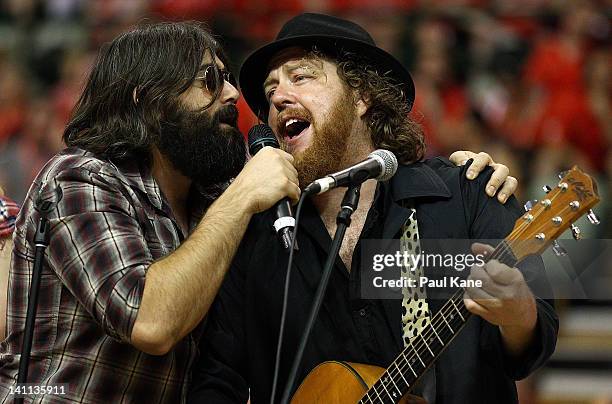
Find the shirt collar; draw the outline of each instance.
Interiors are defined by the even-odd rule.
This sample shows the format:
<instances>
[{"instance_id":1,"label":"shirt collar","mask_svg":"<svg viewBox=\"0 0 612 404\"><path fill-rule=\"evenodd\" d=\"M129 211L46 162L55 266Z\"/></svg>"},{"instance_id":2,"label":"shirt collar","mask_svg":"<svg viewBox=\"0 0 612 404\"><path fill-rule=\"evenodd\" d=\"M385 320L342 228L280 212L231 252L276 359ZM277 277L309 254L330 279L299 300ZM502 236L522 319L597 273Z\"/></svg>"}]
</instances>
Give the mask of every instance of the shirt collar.
<instances>
[{"instance_id":1,"label":"shirt collar","mask_svg":"<svg viewBox=\"0 0 612 404\"><path fill-rule=\"evenodd\" d=\"M138 162L134 160L126 160L119 163L112 163L120 168L117 170L122 173L129 186L147 195L148 198L152 205L158 209L163 210L163 199L161 190L152 175L151 169L146 164Z\"/></svg>"},{"instance_id":2,"label":"shirt collar","mask_svg":"<svg viewBox=\"0 0 612 404\"><path fill-rule=\"evenodd\" d=\"M152 175L152 170L144 162L130 161L125 161L118 165L128 186L141 192L146 195L151 204L156 208L174 218L165 196ZM211 203L211 198L204 194L200 188L194 185L190 189L188 200L190 214L189 221L189 225L190 231L197 225L203 216L206 209Z\"/></svg>"},{"instance_id":3,"label":"shirt collar","mask_svg":"<svg viewBox=\"0 0 612 404\"><path fill-rule=\"evenodd\" d=\"M396 173L388 183L393 200L397 202L404 199L428 197L438 197L449 198L452 196L450 191L440 176L430 167L422 162L417 162L407 165L400 164Z\"/></svg>"}]
</instances>

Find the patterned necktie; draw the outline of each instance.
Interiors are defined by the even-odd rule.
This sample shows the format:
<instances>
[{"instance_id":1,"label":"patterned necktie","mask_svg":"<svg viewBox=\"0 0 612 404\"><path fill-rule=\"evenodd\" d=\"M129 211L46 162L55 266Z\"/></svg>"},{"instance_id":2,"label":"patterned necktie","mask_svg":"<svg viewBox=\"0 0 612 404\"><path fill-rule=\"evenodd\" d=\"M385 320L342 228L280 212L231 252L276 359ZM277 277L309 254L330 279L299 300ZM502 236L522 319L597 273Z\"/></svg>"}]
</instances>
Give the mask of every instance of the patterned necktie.
<instances>
[{"instance_id":1,"label":"patterned necktie","mask_svg":"<svg viewBox=\"0 0 612 404\"><path fill-rule=\"evenodd\" d=\"M410 256L416 257L421 251L415 208L411 212L409 217L402 229L402 235L400 239L400 247L402 254L406 251L408 258L408 264L402 267L402 276L411 279L415 279L417 287L413 288L405 287L402 288L402 319L403 331L402 338L404 342L404 346L408 346L416 336L420 334L422 330L430 324L430 315L426 295L425 286L418 287L418 280L424 275L422 266L419 261L417 265L413 267L413 262Z\"/></svg>"}]
</instances>

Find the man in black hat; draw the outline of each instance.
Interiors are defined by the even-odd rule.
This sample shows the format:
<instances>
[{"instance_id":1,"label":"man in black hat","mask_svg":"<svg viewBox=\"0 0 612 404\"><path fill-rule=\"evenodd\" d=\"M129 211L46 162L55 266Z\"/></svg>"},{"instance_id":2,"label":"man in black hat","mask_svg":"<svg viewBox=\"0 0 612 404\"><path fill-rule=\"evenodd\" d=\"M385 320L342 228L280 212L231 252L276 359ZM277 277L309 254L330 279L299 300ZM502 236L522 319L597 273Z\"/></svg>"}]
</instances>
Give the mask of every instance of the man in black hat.
<instances>
[{"instance_id":1,"label":"man in black hat","mask_svg":"<svg viewBox=\"0 0 612 404\"><path fill-rule=\"evenodd\" d=\"M273 128L284 150L293 155L301 188L316 179L358 163L379 147L394 152L401 166L390 182L365 181L361 188L361 198L335 264L327 292L298 371L298 384L318 364L332 359L387 367L399 352L431 324L431 318L443 303L427 297L406 288L399 300L366 299L361 296L361 253L363 239L400 238L410 254L418 254L419 239L503 239L512 229L521 212L514 197L505 205L485 194L486 174L468 182L465 169L440 158L422 161L425 147L421 128L408 117L414 98L414 86L410 75L394 57L377 47L368 33L355 23L320 14L301 14L285 24L274 42L254 52L241 67L241 90L252 109ZM466 288L464 304L474 315L414 391L432 403L512 402L517 400L514 382L541 366L554 350L558 321L550 303L535 298L521 271L494 260L473 269L469 279L482 281L483 287ZM209 315L201 346L202 358L193 375L192 402L245 402L250 395L252 403L270 402L286 270L287 255L269 230L272 219L265 214L254 217ZM300 339L336 226L335 219L345 190L337 188L306 200L298 234L299 251L295 255L276 395L279 399ZM490 254L493 248L475 244L474 253ZM398 397L387 392L386 402L396 402Z\"/></svg>"}]
</instances>

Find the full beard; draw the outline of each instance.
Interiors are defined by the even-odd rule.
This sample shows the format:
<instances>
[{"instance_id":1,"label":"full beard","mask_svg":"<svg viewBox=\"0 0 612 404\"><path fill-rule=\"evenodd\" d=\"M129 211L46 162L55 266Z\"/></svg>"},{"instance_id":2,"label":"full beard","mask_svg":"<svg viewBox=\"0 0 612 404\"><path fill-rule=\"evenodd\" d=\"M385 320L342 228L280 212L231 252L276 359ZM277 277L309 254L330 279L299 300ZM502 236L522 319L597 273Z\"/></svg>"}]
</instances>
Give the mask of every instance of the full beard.
<instances>
[{"instance_id":1,"label":"full beard","mask_svg":"<svg viewBox=\"0 0 612 404\"><path fill-rule=\"evenodd\" d=\"M294 165L298 173L299 185L302 190L312 182L327 175L343 169L350 136L353 124L355 107L354 108L352 97L345 93L333 106L329 114L319 126L306 111L301 111L311 123L313 128L312 140L310 146L302 152L294 153ZM282 149L287 149L285 144Z\"/></svg>"},{"instance_id":2,"label":"full beard","mask_svg":"<svg viewBox=\"0 0 612 404\"><path fill-rule=\"evenodd\" d=\"M161 133L156 145L161 153L165 156L180 173L189 178L204 192L212 192L222 187L239 173L246 161L246 146L242 135L237 127L238 111L234 105L229 105L221 108L212 115L205 111L188 111L181 107L177 107L162 125Z\"/></svg>"}]
</instances>

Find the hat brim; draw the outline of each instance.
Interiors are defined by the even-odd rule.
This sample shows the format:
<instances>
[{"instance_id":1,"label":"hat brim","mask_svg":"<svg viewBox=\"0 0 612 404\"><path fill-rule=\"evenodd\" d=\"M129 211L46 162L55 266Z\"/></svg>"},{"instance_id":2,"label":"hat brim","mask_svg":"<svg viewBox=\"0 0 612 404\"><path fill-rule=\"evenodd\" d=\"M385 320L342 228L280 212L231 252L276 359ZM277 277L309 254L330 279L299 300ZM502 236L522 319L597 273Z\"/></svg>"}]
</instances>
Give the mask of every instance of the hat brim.
<instances>
[{"instance_id":1,"label":"hat brim","mask_svg":"<svg viewBox=\"0 0 612 404\"><path fill-rule=\"evenodd\" d=\"M267 76L269 64L274 55L284 49L295 46L310 47L314 45L320 47L323 52L336 52L340 50L353 51L367 58L378 70L382 74L388 74L400 84L408 102L412 108L415 94L414 84L410 74L397 59L387 52L369 43L353 39L326 35L303 35L278 40L262 47L253 52L243 63L239 75L239 82L243 97L251 109L261 119L266 121L269 108L263 89L263 84Z\"/></svg>"}]
</instances>

